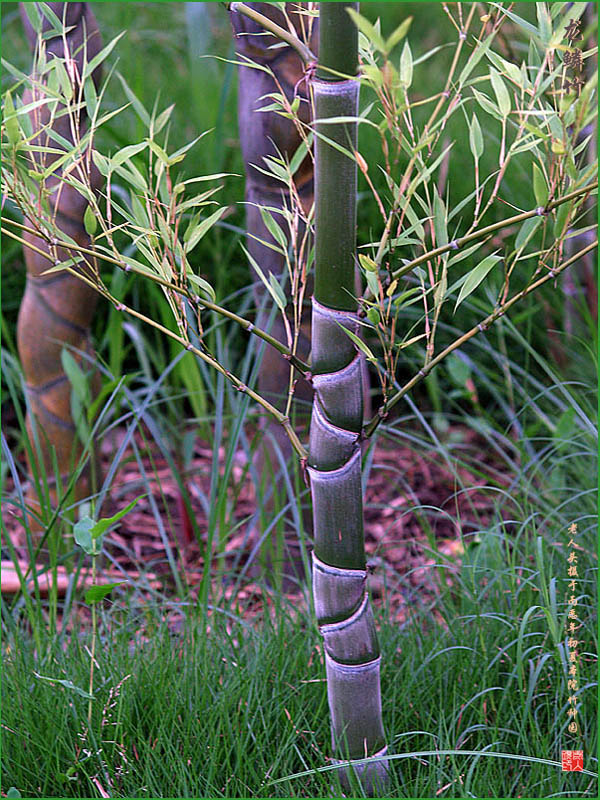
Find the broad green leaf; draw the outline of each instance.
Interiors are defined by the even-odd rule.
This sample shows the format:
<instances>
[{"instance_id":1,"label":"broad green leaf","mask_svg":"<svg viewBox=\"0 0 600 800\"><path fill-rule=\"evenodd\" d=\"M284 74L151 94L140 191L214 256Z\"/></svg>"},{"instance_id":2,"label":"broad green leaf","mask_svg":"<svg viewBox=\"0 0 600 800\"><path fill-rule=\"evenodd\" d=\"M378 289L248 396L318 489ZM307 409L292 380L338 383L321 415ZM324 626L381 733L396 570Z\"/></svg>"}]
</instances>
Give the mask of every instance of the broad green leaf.
<instances>
[{"instance_id":1,"label":"broad green leaf","mask_svg":"<svg viewBox=\"0 0 600 800\"><path fill-rule=\"evenodd\" d=\"M210 229L223 215L227 209L227 205L217 209L215 212L205 219L201 221L190 235L184 247L184 250L187 255L194 248Z\"/></svg>"},{"instance_id":2,"label":"broad green leaf","mask_svg":"<svg viewBox=\"0 0 600 800\"><path fill-rule=\"evenodd\" d=\"M466 279L462 285L459 294L454 310L455 312L462 301L468 297L479 285L498 261L502 260L500 256L496 255L489 255L468 273Z\"/></svg>"},{"instance_id":3,"label":"broad green leaf","mask_svg":"<svg viewBox=\"0 0 600 800\"><path fill-rule=\"evenodd\" d=\"M286 235L273 217L270 212L261 206L258 207L264 224L267 229L275 241L282 247L284 251L287 250L288 244Z\"/></svg>"},{"instance_id":4,"label":"broad green leaf","mask_svg":"<svg viewBox=\"0 0 600 800\"><path fill-rule=\"evenodd\" d=\"M368 20L353 9L348 7L346 9L360 32L362 32L373 46L377 50L382 53L386 53L386 46L381 35L377 30Z\"/></svg>"},{"instance_id":5,"label":"broad green leaf","mask_svg":"<svg viewBox=\"0 0 600 800\"><path fill-rule=\"evenodd\" d=\"M39 679L53 684L57 684L76 693L77 694L82 697L89 700L94 700L95 698L90 694L79 687L73 684L73 682L69 680L53 678L41 675L34 671L33 674Z\"/></svg>"},{"instance_id":6,"label":"broad green leaf","mask_svg":"<svg viewBox=\"0 0 600 800\"><path fill-rule=\"evenodd\" d=\"M339 326L344 332L351 339L358 349L361 352L365 355L368 360L375 364L377 363L375 356L366 344L361 338L347 328L341 323L337 322Z\"/></svg>"},{"instance_id":7,"label":"broad green leaf","mask_svg":"<svg viewBox=\"0 0 600 800\"><path fill-rule=\"evenodd\" d=\"M491 68L490 71L490 75L492 86L494 90L500 111L503 117L507 117L510 112L511 104L509 93L500 75L495 69Z\"/></svg>"},{"instance_id":8,"label":"broad green leaf","mask_svg":"<svg viewBox=\"0 0 600 800\"><path fill-rule=\"evenodd\" d=\"M508 78L521 87L523 86L523 74L519 66L514 63L510 62L503 58L490 49L486 54L488 59L490 60L499 71L506 74Z\"/></svg>"},{"instance_id":9,"label":"broad green leaf","mask_svg":"<svg viewBox=\"0 0 600 800\"><path fill-rule=\"evenodd\" d=\"M95 235L97 228L97 220L95 215L90 205L88 205L84 213L84 227L87 233L91 238Z\"/></svg>"},{"instance_id":10,"label":"broad green leaf","mask_svg":"<svg viewBox=\"0 0 600 800\"><path fill-rule=\"evenodd\" d=\"M546 3L542 2L536 2L536 11L538 23L538 29L540 38L545 47L547 46L551 39L552 35L552 21Z\"/></svg>"},{"instance_id":11,"label":"broad green leaf","mask_svg":"<svg viewBox=\"0 0 600 800\"><path fill-rule=\"evenodd\" d=\"M101 542L94 541L90 533L94 527L94 520L88 516L84 516L75 523L74 528L74 537L76 544L80 546L87 555L97 555L101 549Z\"/></svg>"},{"instance_id":12,"label":"broad green leaf","mask_svg":"<svg viewBox=\"0 0 600 800\"><path fill-rule=\"evenodd\" d=\"M89 119L94 119L98 105L98 97L94 83L92 79L88 79L84 84L84 97L86 105L86 109Z\"/></svg>"},{"instance_id":13,"label":"broad green leaf","mask_svg":"<svg viewBox=\"0 0 600 800\"><path fill-rule=\"evenodd\" d=\"M400 81L407 89L412 85L413 72L413 62L411 49L408 41L406 41L403 48L400 61Z\"/></svg>"},{"instance_id":14,"label":"broad green leaf","mask_svg":"<svg viewBox=\"0 0 600 800\"><path fill-rule=\"evenodd\" d=\"M73 87L66 70L63 61L60 59L55 59L53 63L58 77L59 83L62 93L67 101L70 102L73 96Z\"/></svg>"},{"instance_id":15,"label":"broad green leaf","mask_svg":"<svg viewBox=\"0 0 600 800\"><path fill-rule=\"evenodd\" d=\"M539 207L544 207L548 201L549 195L549 190L542 172L538 165L534 163L533 166L533 185L536 202Z\"/></svg>"},{"instance_id":16,"label":"broad green leaf","mask_svg":"<svg viewBox=\"0 0 600 800\"><path fill-rule=\"evenodd\" d=\"M149 137L146 141L151 150L152 150L159 160L162 163L166 166L170 166L170 161L168 156L162 147L152 140Z\"/></svg>"},{"instance_id":17,"label":"broad green leaf","mask_svg":"<svg viewBox=\"0 0 600 800\"><path fill-rule=\"evenodd\" d=\"M448 262L448 266L455 264L463 260L471 255L484 244L483 240L478 242L477 242L472 245L464 250L462 250L450 257Z\"/></svg>"},{"instance_id":18,"label":"broad green leaf","mask_svg":"<svg viewBox=\"0 0 600 800\"><path fill-rule=\"evenodd\" d=\"M387 53L390 53L393 49L406 35L414 18L412 16L405 19L393 32L387 39L385 43L385 49Z\"/></svg>"},{"instance_id":19,"label":"broad green leaf","mask_svg":"<svg viewBox=\"0 0 600 800\"><path fill-rule=\"evenodd\" d=\"M11 798L21 798L22 796L20 792L16 787L12 786L8 789L6 796L6 797L10 799Z\"/></svg>"},{"instance_id":20,"label":"broad green leaf","mask_svg":"<svg viewBox=\"0 0 600 800\"><path fill-rule=\"evenodd\" d=\"M169 119L175 107L175 104L168 107L159 115L155 121L154 125L153 130L154 135L157 135L162 129L165 125Z\"/></svg>"},{"instance_id":21,"label":"broad green leaf","mask_svg":"<svg viewBox=\"0 0 600 800\"><path fill-rule=\"evenodd\" d=\"M123 31L110 42L95 56L85 65L82 78L83 81L90 77L94 71L110 54L120 39L127 33Z\"/></svg>"},{"instance_id":22,"label":"broad green leaf","mask_svg":"<svg viewBox=\"0 0 600 800\"><path fill-rule=\"evenodd\" d=\"M31 3L25 2L22 7L26 14L32 27L36 34L40 34L42 30L42 18L37 3Z\"/></svg>"},{"instance_id":23,"label":"broad green leaf","mask_svg":"<svg viewBox=\"0 0 600 800\"><path fill-rule=\"evenodd\" d=\"M375 307L370 307L367 311L367 317L373 325L378 325L380 321L380 315L378 309Z\"/></svg>"},{"instance_id":24,"label":"broad green leaf","mask_svg":"<svg viewBox=\"0 0 600 800\"><path fill-rule=\"evenodd\" d=\"M564 203L558 208L554 225L554 236L557 240L562 236L566 225L570 210L569 207L571 203Z\"/></svg>"},{"instance_id":25,"label":"broad green leaf","mask_svg":"<svg viewBox=\"0 0 600 800\"><path fill-rule=\"evenodd\" d=\"M471 377L471 369L469 364L465 360L455 353L451 353L447 358L446 365L449 375L454 385L460 388L464 388L467 380Z\"/></svg>"},{"instance_id":26,"label":"broad green leaf","mask_svg":"<svg viewBox=\"0 0 600 800\"><path fill-rule=\"evenodd\" d=\"M537 217L533 217L526 220L521 227L517 235L515 242L515 247L518 251L521 247L525 246L532 237L542 221L542 217L538 216Z\"/></svg>"},{"instance_id":27,"label":"broad green leaf","mask_svg":"<svg viewBox=\"0 0 600 800\"><path fill-rule=\"evenodd\" d=\"M472 119L469 128L469 138L470 148L475 160L479 160L484 151L484 144L481 129L476 115L473 113Z\"/></svg>"},{"instance_id":28,"label":"broad green leaf","mask_svg":"<svg viewBox=\"0 0 600 800\"><path fill-rule=\"evenodd\" d=\"M290 171L292 175L294 175L302 163L308 152L308 148L312 145L313 134L309 133L308 142L302 140L290 162Z\"/></svg>"},{"instance_id":29,"label":"broad green leaf","mask_svg":"<svg viewBox=\"0 0 600 800\"><path fill-rule=\"evenodd\" d=\"M93 605L99 602L110 593L112 589L125 583L128 581L121 581L100 585L93 585L85 592L84 599L87 604Z\"/></svg>"},{"instance_id":30,"label":"broad green leaf","mask_svg":"<svg viewBox=\"0 0 600 800\"><path fill-rule=\"evenodd\" d=\"M113 516L109 518L103 518L95 522L90 532L92 539L95 540L102 536L109 528L121 519L133 509L134 507L145 495L143 495L136 498L123 509L119 511Z\"/></svg>"}]
</instances>

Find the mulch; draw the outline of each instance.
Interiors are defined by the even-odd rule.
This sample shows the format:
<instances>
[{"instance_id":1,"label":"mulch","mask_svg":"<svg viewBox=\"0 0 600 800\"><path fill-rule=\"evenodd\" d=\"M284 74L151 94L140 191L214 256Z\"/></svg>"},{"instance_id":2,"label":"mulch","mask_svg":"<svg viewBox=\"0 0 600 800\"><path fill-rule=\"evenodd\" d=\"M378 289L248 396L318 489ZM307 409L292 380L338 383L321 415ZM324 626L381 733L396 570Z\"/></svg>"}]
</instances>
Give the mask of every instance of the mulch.
<instances>
[{"instance_id":1,"label":"mulch","mask_svg":"<svg viewBox=\"0 0 600 800\"><path fill-rule=\"evenodd\" d=\"M365 496L364 517L370 592L376 605L384 602L396 621L404 622L416 607L435 607L435 598L442 589L441 580L451 585L453 575L460 567L465 545L498 513L494 505L499 494L491 488L508 483L482 439L467 426L451 426L445 435L452 441L456 457L449 462L436 450L421 453L413 446L378 437ZM103 509L102 516L114 514L144 492L148 484L152 494L143 497L106 540L111 564L105 565L136 577L147 572L153 586L160 585L171 596L177 594L171 565L175 564L181 580L194 594L207 569L204 557L208 535L208 520L199 492L209 495L213 451L209 443L197 440L185 476L192 511L200 536L200 543L191 540L191 522L170 466L148 437L136 431L133 441L141 457L136 460L132 446L127 447L116 474L110 498ZM227 518L223 529L232 531L219 552L215 542L210 566L216 594L230 600L234 591L236 607L251 617L270 605L268 573L259 581L259 560L255 547L259 532L250 523L256 507L255 493L243 451L236 453L230 483L218 490L227 493ZM6 531L24 558L23 529L10 502L3 504L2 516ZM118 429L102 445L102 466L107 470L125 431ZM283 581L283 591L294 604L303 604L304 592L293 579ZM293 551L296 535L290 524L284 536ZM222 475L225 456L224 449L218 455ZM5 497L10 496L13 486L8 478ZM162 524L157 526L157 508Z\"/></svg>"}]
</instances>

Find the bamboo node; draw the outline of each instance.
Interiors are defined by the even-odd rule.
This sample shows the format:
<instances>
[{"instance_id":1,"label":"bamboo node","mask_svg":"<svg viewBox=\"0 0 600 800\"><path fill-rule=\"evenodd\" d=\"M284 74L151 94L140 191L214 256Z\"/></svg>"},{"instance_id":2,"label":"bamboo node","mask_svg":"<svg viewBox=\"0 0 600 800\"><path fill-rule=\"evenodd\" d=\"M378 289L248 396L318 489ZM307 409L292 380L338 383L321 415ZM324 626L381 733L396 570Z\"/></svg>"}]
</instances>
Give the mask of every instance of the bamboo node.
<instances>
[{"instance_id":1,"label":"bamboo node","mask_svg":"<svg viewBox=\"0 0 600 800\"><path fill-rule=\"evenodd\" d=\"M536 215L540 216L544 216L547 215L548 211L542 206L535 208Z\"/></svg>"},{"instance_id":2,"label":"bamboo node","mask_svg":"<svg viewBox=\"0 0 600 800\"><path fill-rule=\"evenodd\" d=\"M480 332L485 332L487 329L487 324L480 322L477 327Z\"/></svg>"},{"instance_id":3,"label":"bamboo node","mask_svg":"<svg viewBox=\"0 0 600 800\"><path fill-rule=\"evenodd\" d=\"M461 30L459 33L459 40L463 41L467 39L467 35L466 31Z\"/></svg>"},{"instance_id":4,"label":"bamboo node","mask_svg":"<svg viewBox=\"0 0 600 800\"><path fill-rule=\"evenodd\" d=\"M459 246L457 240L452 240L454 241L450 242L449 247L454 250L460 249L459 248Z\"/></svg>"},{"instance_id":5,"label":"bamboo node","mask_svg":"<svg viewBox=\"0 0 600 800\"><path fill-rule=\"evenodd\" d=\"M250 322L247 326L246 329L247 332L250 333L254 330L254 324ZM198 297L197 294L196 297Z\"/></svg>"},{"instance_id":6,"label":"bamboo node","mask_svg":"<svg viewBox=\"0 0 600 800\"><path fill-rule=\"evenodd\" d=\"M449 90L446 90L442 92L442 96L447 99L450 97L450 93Z\"/></svg>"},{"instance_id":7,"label":"bamboo node","mask_svg":"<svg viewBox=\"0 0 600 800\"><path fill-rule=\"evenodd\" d=\"M245 384L241 383L240 384L236 386L237 391L244 393L246 392L248 387Z\"/></svg>"},{"instance_id":8,"label":"bamboo node","mask_svg":"<svg viewBox=\"0 0 600 800\"><path fill-rule=\"evenodd\" d=\"M118 311L124 311L125 309L125 308L124 304L120 303L118 303L115 305L115 309Z\"/></svg>"}]
</instances>

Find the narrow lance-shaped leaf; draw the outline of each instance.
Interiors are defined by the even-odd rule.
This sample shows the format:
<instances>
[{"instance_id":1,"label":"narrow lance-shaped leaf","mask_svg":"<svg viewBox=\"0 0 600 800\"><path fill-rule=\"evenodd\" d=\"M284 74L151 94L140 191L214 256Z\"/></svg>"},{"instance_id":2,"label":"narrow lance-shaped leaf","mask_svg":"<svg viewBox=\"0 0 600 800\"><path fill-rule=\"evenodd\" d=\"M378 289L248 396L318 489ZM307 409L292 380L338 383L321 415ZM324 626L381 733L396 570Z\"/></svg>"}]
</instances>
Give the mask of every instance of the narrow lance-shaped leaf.
<instances>
[{"instance_id":1,"label":"narrow lance-shaped leaf","mask_svg":"<svg viewBox=\"0 0 600 800\"><path fill-rule=\"evenodd\" d=\"M497 262L501 260L500 256L492 254L483 259L468 275L461 288L459 294L454 310L456 311L461 302L473 292L485 278Z\"/></svg>"},{"instance_id":2,"label":"narrow lance-shaped leaf","mask_svg":"<svg viewBox=\"0 0 600 800\"><path fill-rule=\"evenodd\" d=\"M484 151L484 144L481 129L476 115L473 113L469 128L469 140L470 148L475 160L479 160Z\"/></svg>"}]
</instances>

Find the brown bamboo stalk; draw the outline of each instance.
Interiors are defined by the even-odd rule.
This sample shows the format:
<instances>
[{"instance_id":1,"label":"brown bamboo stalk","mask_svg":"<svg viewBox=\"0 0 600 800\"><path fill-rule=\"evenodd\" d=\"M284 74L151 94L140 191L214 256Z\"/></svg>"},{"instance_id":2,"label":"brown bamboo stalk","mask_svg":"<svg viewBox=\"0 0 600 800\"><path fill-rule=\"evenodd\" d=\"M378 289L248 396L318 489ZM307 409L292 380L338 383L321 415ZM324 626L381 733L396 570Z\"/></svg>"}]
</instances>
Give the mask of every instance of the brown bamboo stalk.
<instances>
[{"instance_id":1,"label":"brown bamboo stalk","mask_svg":"<svg viewBox=\"0 0 600 800\"><path fill-rule=\"evenodd\" d=\"M96 303L97 293L78 278L66 273L43 276L48 267L47 259L27 246L24 253L27 270L27 283L18 318L17 344L25 378L29 409L26 424L36 465L30 463L31 472L43 470L52 484L54 451L63 485L82 451L71 415L71 386L61 364L61 352L65 344L75 356L75 349L92 356L89 327ZM70 55L75 64L74 91L78 90L76 74L82 75L84 58L90 59L101 50L101 39L93 13L86 3L49 3L51 10L72 29L63 37L57 36L46 41L46 53L62 57ZM88 246L90 241L83 225L83 217L87 203L79 193L54 176L47 181L47 187L54 190L49 199L51 209L65 232L81 245ZM86 497L92 492L92 466L88 464L75 488L75 499ZM68 114L54 121L52 128L70 142L74 143L74 131ZM41 130L51 122L47 105L30 112L33 131ZM22 6L21 13L26 34L32 50L38 38ZM24 239L46 253L50 246L42 239L26 232ZM27 504L36 512L41 506L33 486L27 494ZM38 154L39 168L47 168L58 156L53 154ZM41 133L33 143L45 146L52 144L46 133ZM22 98L25 104L34 100L35 90L27 90ZM92 185L99 188L101 177L94 169ZM51 502L56 503L58 493L55 486L51 491ZM33 531L40 527L33 514L30 523ZM84 133L85 119L82 115L78 135ZM49 29L49 22L44 18L42 31ZM101 73L97 70L93 78L97 84ZM93 390L98 390L98 377L93 382ZM66 252L59 250L59 258L67 258Z\"/></svg>"}]
</instances>

